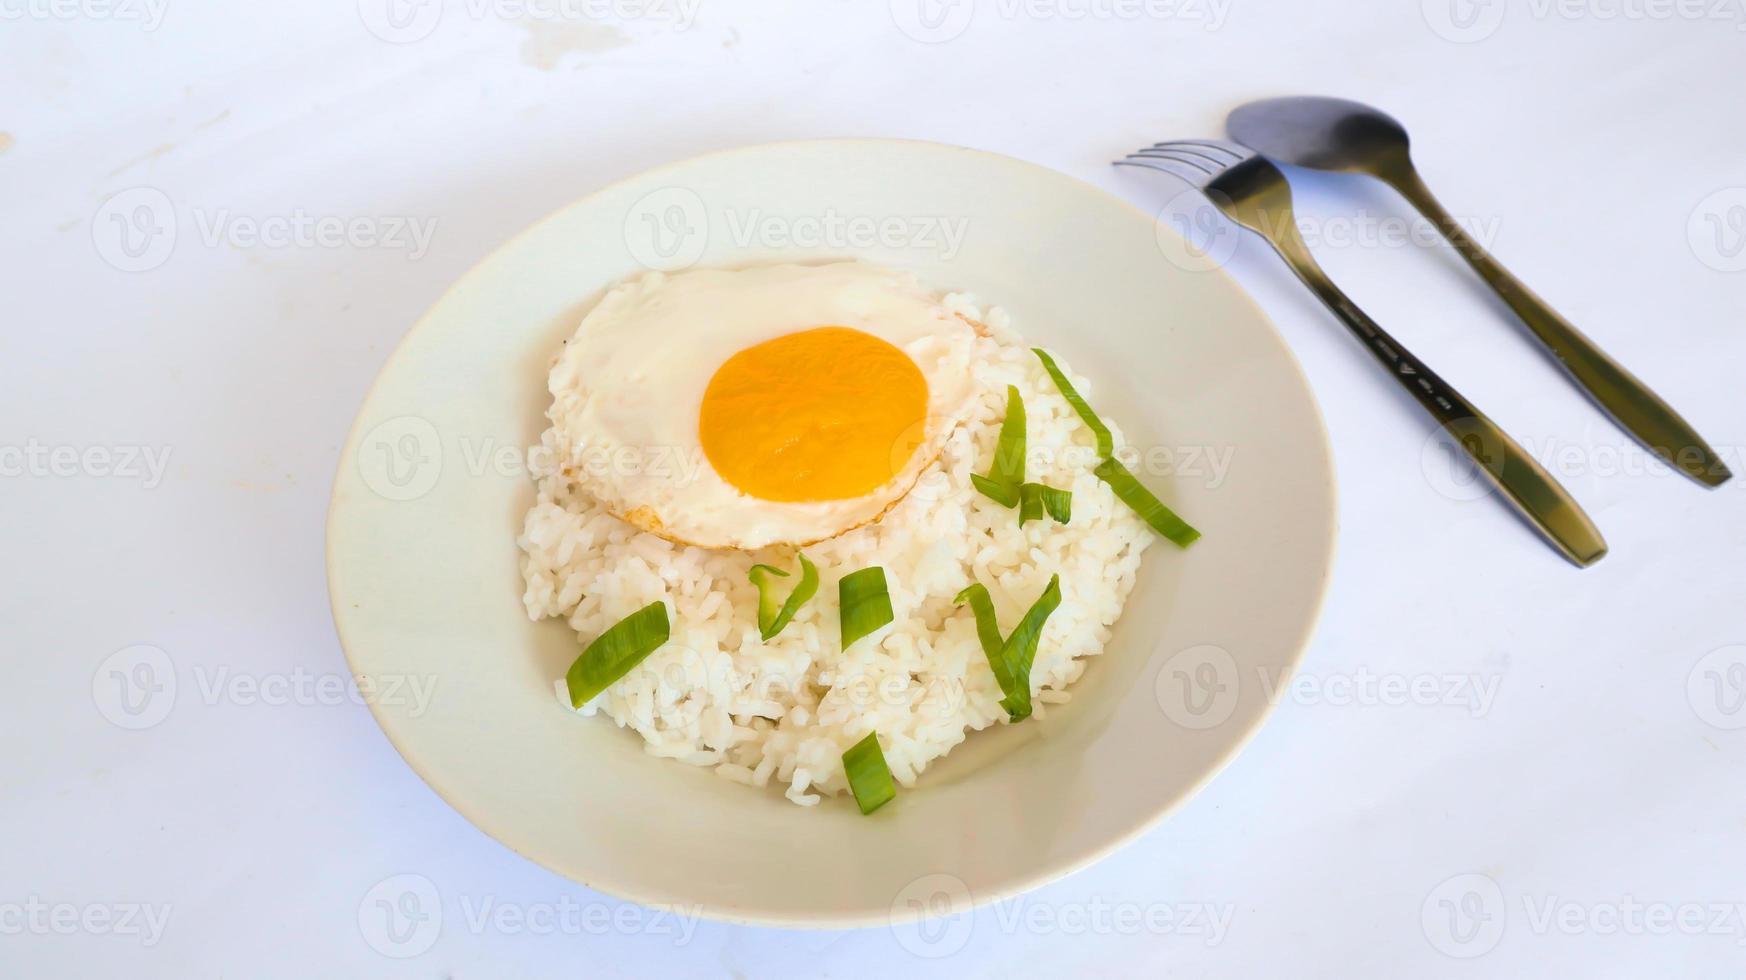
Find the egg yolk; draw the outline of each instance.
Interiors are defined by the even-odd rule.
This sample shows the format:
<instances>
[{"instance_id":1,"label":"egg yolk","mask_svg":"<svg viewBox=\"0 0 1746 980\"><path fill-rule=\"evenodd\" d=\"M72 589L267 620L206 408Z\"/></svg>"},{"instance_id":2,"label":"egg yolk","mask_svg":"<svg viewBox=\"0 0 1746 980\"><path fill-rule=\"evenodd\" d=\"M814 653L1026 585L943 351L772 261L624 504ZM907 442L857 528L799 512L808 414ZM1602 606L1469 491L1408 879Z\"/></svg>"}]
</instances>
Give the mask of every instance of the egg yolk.
<instances>
[{"instance_id":1,"label":"egg yolk","mask_svg":"<svg viewBox=\"0 0 1746 980\"><path fill-rule=\"evenodd\" d=\"M889 342L850 327L824 326L783 336L739 351L722 364L705 389L700 416L700 441L709 462L725 480L748 495L770 501L801 502L849 499L872 493L900 472L919 446L926 421L928 389L922 373L910 357Z\"/></svg>"}]
</instances>

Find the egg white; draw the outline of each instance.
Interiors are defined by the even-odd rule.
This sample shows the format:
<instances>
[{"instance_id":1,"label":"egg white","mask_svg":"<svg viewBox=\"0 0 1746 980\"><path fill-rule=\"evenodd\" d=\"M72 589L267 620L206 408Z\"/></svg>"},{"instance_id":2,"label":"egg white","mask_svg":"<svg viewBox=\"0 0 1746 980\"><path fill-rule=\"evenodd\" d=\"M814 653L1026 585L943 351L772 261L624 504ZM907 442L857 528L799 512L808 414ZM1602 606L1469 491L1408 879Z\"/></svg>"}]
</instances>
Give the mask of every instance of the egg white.
<instances>
[{"instance_id":1,"label":"egg white","mask_svg":"<svg viewBox=\"0 0 1746 980\"><path fill-rule=\"evenodd\" d=\"M976 392L969 368L976 328L948 310L909 273L854 261L811 266L779 265L736 270L704 269L671 274L653 273L613 288L585 317L549 374L552 406L549 411L566 474L625 521L674 541L711 548L755 549L777 544L806 544L828 539L876 519L906 494L970 410ZM862 498L814 502L773 502L749 496L724 480L710 465L699 437L699 412L704 392L717 369L734 353L781 336L823 326L851 327L884 340L908 354L928 384L928 416L917 450L890 481Z\"/></svg>"}]
</instances>

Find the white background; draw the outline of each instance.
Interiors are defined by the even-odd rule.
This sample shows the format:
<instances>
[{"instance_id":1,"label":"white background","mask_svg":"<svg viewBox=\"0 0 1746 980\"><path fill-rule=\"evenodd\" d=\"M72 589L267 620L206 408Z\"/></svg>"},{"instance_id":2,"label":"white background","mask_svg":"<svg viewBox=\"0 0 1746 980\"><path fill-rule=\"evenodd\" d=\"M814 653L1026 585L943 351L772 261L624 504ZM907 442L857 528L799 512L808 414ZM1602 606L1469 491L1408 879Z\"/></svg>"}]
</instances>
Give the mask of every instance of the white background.
<instances>
[{"instance_id":1,"label":"white background","mask_svg":"<svg viewBox=\"0 0 1746 980\"><path fill-rule=\"evenodd\" d=\"M964 0L933 22L910 0L674 4L630 20L578 6L422 6L397 30L377 0L286 3L0 0L0 535L6 678L0 682L0 973L9 976L1059 976L1739 976L1746 967L1746 608L1746 477L1711 492L1653 466L1561 377L1446 247L1401 243L1405 206L1363 180L1293 177L1317 255L1363 306L1551 464L1608 536L1613 554L1587 572L1568 567L1492 499L1469 500L1423 416L1267 253L1246 242L1229 265L1275 320L1311 376L1337 449L1342 527L1334 588L1301 675L1253 745L1204 792L1155 831L1088 871L943 928L803 933L659 920L533 866L467 825L398 759L363 707L333 692L347 670L326 610L322 529L329 484L354 409L395 340L458 275L519 229L603 183L673 159L740 144L810 136L906 136L975 146L1046 164L1157 209L1178 191L1165 177L1110 169L1116 155L1162 138L1219 135L1226 111L1253 96L1322 91L1376 102L1408 123L1429 183L1523 277L1679 408L1744 474L1746 337L1746 10L1733 1L1134 2ZM123 667L162 656L177 688L142 718L117 709ZM254 242L248 229L298 218L361 219L351 241ZM442 917L390 936L382 905L411 889ZM55 447L149 449L165 469L61 455ZM545 912L568 913L570 933L534 934ZM116 224L167 213L176 235ZM432 232L424 247L391 229L405 218ZM170 916L158 933L139 909Z\"/></svg>"}]
</instances>

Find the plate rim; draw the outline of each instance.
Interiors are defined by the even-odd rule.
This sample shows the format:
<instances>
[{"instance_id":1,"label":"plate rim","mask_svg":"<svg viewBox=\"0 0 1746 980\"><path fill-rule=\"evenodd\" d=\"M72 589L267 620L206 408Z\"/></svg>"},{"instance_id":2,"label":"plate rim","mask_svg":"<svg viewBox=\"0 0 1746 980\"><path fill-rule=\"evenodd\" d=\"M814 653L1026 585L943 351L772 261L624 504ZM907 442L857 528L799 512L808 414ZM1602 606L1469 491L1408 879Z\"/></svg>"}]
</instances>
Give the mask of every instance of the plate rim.
<instances>
[{"instance_id":1,"label":"plate rim","mask_svg":"<svg viewBox=\"0 0 1746 980\"><path fill-rule=\"evenodd\" d=\"M365 433L366 409L378 394L385 377L437 311L482 268L565 213L627 185L721 157L798 147L855 149L899 145L973 155L995 165L1037 172L1068 181L1178 239L1181 235L1127 198L1055 168L992 151L932 140L890 137L827 137L768 141L721 148L674 160L609 181L561 205L489 249L452 280L399 337L361 397L337 459L324 522L324 572L335 635L354 678L362 673L347 637L335 583L335 535L341 487ZM496 825L438 783L391 726L379 704L364 699L377 726L403 761L435 795L491 840L530 863L611 898L653 908L680 909L701 918L737 925L781 928L834 929L905 925L924 917L888 908L881 912L792 915L649 895L639 886L618 880L600 882L530 855L511 843ZM1339 485L1335 456L1324 413L1308 376L1295 352L1265 310L1236 277L1222 266L1206 270L1223 279L1270 333L1307 396L1322 458L1326 460L1328 506L1323 566L1316 570L1315 594L1278 683L1287 684L1296 675L1325 612L1339 547ZM988 886L974 893L970 904L948 914L958 915L1021 895L1061 880L1102 861L1154 829L1196 797L1245 750L1279 706L1269 704L1232 739L1222 755L1174 799L1082 855L1042 866L1004 886Z\"/></svg>"}]
</instances>

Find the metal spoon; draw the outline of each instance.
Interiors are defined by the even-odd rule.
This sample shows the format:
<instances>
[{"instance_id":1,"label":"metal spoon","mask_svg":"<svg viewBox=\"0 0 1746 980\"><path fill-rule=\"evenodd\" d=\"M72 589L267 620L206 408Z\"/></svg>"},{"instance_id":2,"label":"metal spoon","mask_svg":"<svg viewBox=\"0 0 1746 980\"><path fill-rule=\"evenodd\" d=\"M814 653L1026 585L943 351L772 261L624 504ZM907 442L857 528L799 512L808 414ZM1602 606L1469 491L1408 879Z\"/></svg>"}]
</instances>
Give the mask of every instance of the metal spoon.
<instances>
[{"instance_id":1,"label":"metal spoon","mask_svg":"<svg viewBox=\"0 0 1746 980\"><path fill-rule=\"evenodd\" d=\"M1715 452L1675 410L1569 323L1469 237L1429 191L1410 162L1408 134L1399 122L1381 111L1360 103L1327 97L1292 97L1256 101L1237 108L1226 120L1231 138L1275 161L1312 169L1368 174L1389 184L1441 230L1458 252L1498 294L1572 378L1623 429L1665 461L1707 486L1718 486L1732 474Z\"/></svg>"}]
</instances>

